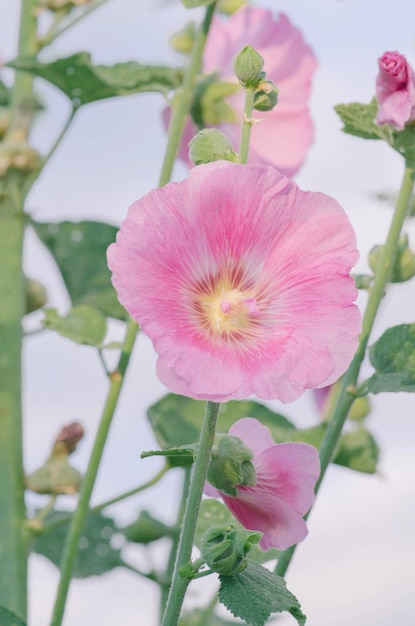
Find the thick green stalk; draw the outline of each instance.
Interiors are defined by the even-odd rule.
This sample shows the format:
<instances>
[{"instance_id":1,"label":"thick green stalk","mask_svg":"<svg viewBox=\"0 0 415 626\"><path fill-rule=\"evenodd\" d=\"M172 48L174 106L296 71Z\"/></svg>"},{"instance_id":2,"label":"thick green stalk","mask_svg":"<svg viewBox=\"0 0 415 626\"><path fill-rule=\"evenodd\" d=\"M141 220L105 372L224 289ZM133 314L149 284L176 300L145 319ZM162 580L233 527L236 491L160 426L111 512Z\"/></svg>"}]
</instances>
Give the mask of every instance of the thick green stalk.
<instances>
[{"instance_id":1,"label":"thick green stalk","mask_svg":"<svg viewBox=\"0 0 415 626\"><path fill-rule=\"evenodd\" d=\"M180 569L190 561L193 545L200 505L214 441L217 418L220 407L219 403L207 402L195 461L183 520L183 524L178 547L172 582L163 619L162 626L177 626L184 598L190 579L180 575Z\"/></svg>"},{"instance_id":2,"label":"thick green stalk","mask_svg":"<svg viewBox=\"0 0 415 626\"><path fill-rule=\"evenodd\" d=\"M245 89L245 95L244 118L242 123L241 134L239 157L239 163L243 164L247 164L249 148L250 136L253 123L252 115L254 98L254 92L249 89Z\"/></svg>"},{"instance_id":3,"label":"thick green stalk","mask_svg":"<svg viewBox=\"0 0 415 626\"><path fill-rule=\"evenodd\" d=\"M330 421L319 451L321 467L321 473L315 489L317 494L338 442L350 408L354 400L353 391L357 381L375 319L381 302L384 296L385 290L394 262L402 228L405 219L415 180L415 167L411 164L407 164L404 173L397 205L390 226L382 256L380 260L369 296L363 319L359 345L352 361L344 376L336 408ZM278 560L276 572L283 577L287 570L295 550L294 546L281 554Z\"/></svg>"},{"instance_id":4,"label":"thick green stalk","mask_svg":"<svg viewBox=\"0 0 415 626\"><path fill-rule=\"evenodd\" d=\"M0 383L0 604L19 615L22 619L26 619L27 607L27 540L25 528L24 479L22 440L21 368L22 333L21 321L25 311L25 297L22 267L22 253L24 224L22 184L24 180L24 173L17 171L9 171L2 181L0 195ZM11 97L11 124L9 135L27 136L29 128L20 128L21 113L25 100L32 95L32 79L26 75L17 73ZM36 44L37 23L33 15L34 0L22 0L18 52L20 56L33 54Z\"/></svg>"},{"instance_id":5,"label":"thick green stalk","mask_svg":"<svg viewBox=\"0 0 415 626\"><path fill-rule=\"evenodd\" d=\"M51 626L61 626L69 587L79 542L87 513L89 509L89 503L104 448L123 384L126 370L128 366L138 329L136 323L130 319L127 329L118 366L111 377L111 382L86 472L82 484L77 508L74 514L62 557L61 574L51 622Z\"/></svg>"},{"instance_id":6,"label":"thick green stalk","mask_svg":"<svg viewBox=\"0 0 415 626\"><path fill-rule=\"evenodd\" d=\"M193 46L190 64L185 75L179 100L172 109L172 114L169 131L169 136L159 180L159 187L163 186L170 180L177 152L183 132L186 117L190 108L196 80L201 68L202 59L208 33L215 8L215 2L206 8L205 17L201 25Z\"/></svg>"}]
</instances>

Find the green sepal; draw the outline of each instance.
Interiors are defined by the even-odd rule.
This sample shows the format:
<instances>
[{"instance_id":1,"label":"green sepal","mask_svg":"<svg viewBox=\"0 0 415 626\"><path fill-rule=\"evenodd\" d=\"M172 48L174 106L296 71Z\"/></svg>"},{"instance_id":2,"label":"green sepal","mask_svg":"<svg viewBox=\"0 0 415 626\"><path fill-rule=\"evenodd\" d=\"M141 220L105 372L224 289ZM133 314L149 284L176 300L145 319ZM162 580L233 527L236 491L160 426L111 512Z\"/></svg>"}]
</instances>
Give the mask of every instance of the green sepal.
<instances>
[{"instance_id":1,"label":"green sepal","mask_svg":"<svg viewBox=\"0 0 415 626\"><path fill-rule=\"evenodd\" d=\"M204 129L197 133L189 143L189 159L196 165L203 164L219 160L226 160L232 162L238 162L238 155L233 151L232 145L229 139L220 131L216 129Z\"/></svg>"},{"instance_id":2,"label":"green sepal","mask_svg":"<svg viewBox=\"0 0 415 626\"><path fill-rule=\"evenodd\" d=\"M35 57L18 58L8 63L9 67L28 72L37 77L43 78L59 89L71 100L73 105L77 107L106 98L146 92L159 92L166 95L181 84L182 78L182 72L174 68L159 66L147 66L132 61L115 64L111 66L92 64L90 52L79 52L68 57L57 59L48 63L43 63Z\"/></svg>"},{"instance_id":3,"label":"green sepal","mask_svg":"<svg viewBox=\"0 0 415 626\"><path fill-rule=\"evenodd\" d=\"M208 470L207 479L210 484L225 494L232 497L237 496L237 486L242 485L248 486L256 484L256 474L255 469L251 462L254 453L237 437L230 435L218 433L215 438L210 462Z\"/></svg>"}]
</instances>

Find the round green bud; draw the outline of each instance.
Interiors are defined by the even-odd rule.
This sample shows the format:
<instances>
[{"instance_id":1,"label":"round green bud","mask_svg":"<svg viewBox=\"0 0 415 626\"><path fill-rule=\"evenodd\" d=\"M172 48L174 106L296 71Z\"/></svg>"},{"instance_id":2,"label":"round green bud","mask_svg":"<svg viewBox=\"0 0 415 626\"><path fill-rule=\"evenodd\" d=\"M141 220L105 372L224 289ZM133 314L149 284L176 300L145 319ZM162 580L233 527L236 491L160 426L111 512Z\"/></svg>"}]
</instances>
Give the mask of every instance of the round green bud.
<instances>
[{"instance_id":1,"label":"round green bud","mask_svg":"<svg viewBox=\"0 0 415 626\"><path fill-rule=\"evenodd\" d=\"M237 162L237 155L233 150L232 145L227 137L221 132L215 129L204 129L197 134L189 143L189 157L192 162L197 165L219 160L225 160Z\"/></svg>"},{"instance_id":2,"label":"round green bud","mask_svg":"<svg viewBox=\"0 0 415 626\"><path fill-rule=\"evenodd\" d=\"M262 537L262 533L239 528L232 524L225 524L210 528L203 536L201 542L201 555L207 565L214 571L222 575L234 575L244 570L247 566L248 562L246 557L252 546L258 543Z\"/></svg>"},{"instance_id":3,"label":"round green bud","mask_svg":"<svg viewBox=\"0 0 415 626\"><path fill-rule=\"evenodd\" d=\"M403 282L409 280L415 276L415 255L409 247L408 235L404 235L401 239L399 243L393 267L389 278L390 282L395 283ZM375 274L385 246L381 245L378 245L373 247L369 254L368 262L371 269Z\"/></svg>"},{"instance_id":4,"label":"round green bud","mask_svg":"<svg viewBox=\"0 0 415 626\"><path fill-rule=\"evenodd\" d=\"M216 10L221 13L230 16L242 7L248 4L247 0L219 0L217 4Z\"/></svg>"},{"instance_id":5,"label":"round green bud","mask_svg":"<svg viewBox=\"0 0 415 626\"><path fill-rule=\"evenodd\" d=\"M147 510L142 510L136 520L122 530L128 541L136 543L147 544L158 540L163 537L172 535L172 529L161 522L162 521L155 519Z\"/></svg>"},{"instance_id":6,"label":"round green bud","mask_svg":"<svg viewBox=\"0 0 415 626\"><path fill-rule=\"evenodd\" d=\"M195 22L191 21L184 28L170 36L169 43L173 50L180 53L185 54L189 54L191 53L196 35L196 26Z\"/></svg>"},{"instance_id":7,"label":"round green bud","mask_svg":"<svg viewBox=\"0 0 415 626\"><path fill-rule=\"evenodd\" d=\"M371 404L369 399L366 395L355 399L348 413L348 417L349 419L357 422L361 421L370 413L371 409Z\"/></svg>"},{"instance_id":8,"label":"round green bud","mask_svg":"<svg viewBox=\"0 0 415 626\"><path fill-rule=\"evenodd\" d=\"M46 461L44 465L26 476L26 485L28 489L40 494L47 494L56 495L60 494L71 495L75 495L79 490L82 477L81 473L75 468L69 464L68 459L66 455L61 455L56 457L52 457Z\"/></svg>"},{"instance_id":9,"label":"round green bud","mask_svg":"<svg viewBox=\"0 0 415 626\"><path fill-rule=\"evenodd\" d=\"M272 81L264 81L259 84L257 89L254 94L253 108L257 110L265 112L270 111L274 108L278 101L278 90Z\"/></svg>"},{"instance_id":10,"label":"round green bud","mask_svg":"<svg viewBox=\"0 0 415 626\"><path fill-rule=\"evenodd\" d=\"M26 315L41 308L46 304L47 300L47 292L45 286L40 282L34 279L29 278L25 276L25 287L26 309Z\"/></svg>"},{"instance_id":11,"label":"round green bud","mask_svg":"<svg viewBox=\"0 0 415 626\"><path fill-rule=\"evenodd\" d=\"M237 486L252 486L256 484L256 472L251 460L253 456L253 452L243 444L243 442L237 437L225 434L217 434L215 438L212 454L207 476L209 483L228 496L237 497Z\"/></svg>"},{"instance_id":12,"label":"round green bud","mask_svg":"<svg viewBox=\"0 0 415 626\"><path fill-rule=\"evenodd\" d=\"M262 57L253 47L246 45L237 56L234 60L234 72L240 83L247 89L256 90L259 84L264 78L263 68L264 64L264 60Z\"/></svg>"}]
</instances>

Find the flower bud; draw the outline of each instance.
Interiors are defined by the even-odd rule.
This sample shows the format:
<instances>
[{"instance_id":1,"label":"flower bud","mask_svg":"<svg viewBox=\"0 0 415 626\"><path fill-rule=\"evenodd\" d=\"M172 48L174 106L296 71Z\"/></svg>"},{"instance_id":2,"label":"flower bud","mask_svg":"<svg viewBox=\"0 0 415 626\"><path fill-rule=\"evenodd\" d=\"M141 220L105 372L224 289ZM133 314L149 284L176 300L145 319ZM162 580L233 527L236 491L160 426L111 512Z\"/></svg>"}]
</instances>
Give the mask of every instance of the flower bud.
<instances>
[{"instance_id":1,"label":"flower bud","mask_svg":"<svg viewBox=\"0 0 415 626\"><path fill-rule=\"evenodd\" d=\"M248 4L246 0L219 0L216 10L221 13L230 16L242 7Z\"/></svg>"},{"instance_id":2,"label":"flower bud","mask_svg":"<svg viewBox=\"0 0 415 626\"><path fill-rule=\"evenodd\" d=\"M203 536L201 542L201 555L207 565L214 571L222 575L228 576L236 574L242 571L247 567L248 563L246 556L252 547L259 542L262 536L262 532L251 531L241 528L237 528L230 524L211 527Z\"/></svg>"},{"instance_id":3,"label":"flower bud","mask_svg":"<svg viewBox=\"0 0 415 626\"><path fill-rule=\"evenodd\" d=\"M258 85L264 78L263 68L264 64L264 60L260 54L255 49L248 45L246 45L237 56L234 60L234 73L244 88L253 90L257 89Z\"/></svg>"},{"instance_id":4,"label":"flower bud","mask_svg":"<svg viewBox=\"0 0 415 626\"><path fill-rule=\"evenodd\" d=\"M363 396L355 399L348 413L348 419L358 422L363 420L371 411L371 404L368 396Z\"/></svg>"},{"instance_id":5,"label":"flower bud","mask_svg":"<svg viewBox=\"0 0 415 626\"><path fill-rule=\"evenodd\" d=\"M403 282L408 280L415 276L415 256L409 247L408 235L404 235L401 239L399 243L393 267L389 278L390 282L395 283ZM376 273L377 266L384 249L383 245L378 245L373 247L369 254L369 265L373 272Z\"/></svg>"},{"instance_id":6,"label":"flower bud","mask_svg":"<svg viewBox=\"0 0 415 626\"><path fill-rule=\"evenodd\" d=\"M215 129L204 129L197 134L189 143L189 159L196 165L219 160L225 160L237 162L237 157L228 138L221 132Z\"/></svg>"},{"instance_id":7,"label":"flower bud","mask_svg":"<svg viewBox=\"0 0 415 626\"><path fill-rule=\"evenodd\" d=\"M74 422L62 428L57 437L52 450L52 456L62 454L70 455L75 450L78 442L83 438L84 430L81 424L77 422Z\"/></svg>"},{"instance_id":8,"label":"flower bud","mask_svg":"<svg viewBox=\"0 0 415 626\"><path fill-rule=\"evenodd\" d=\"M196 26L195 22L191 21L184 28L177 32L172 34L169 39L169 43L173 50L180 53L185 54L190 54L192 50L196 34Z\"/></svg>"},{"instance_id":9,"label":"flower bud","mask_svg":"<svg viewBox=\"0 0 415 626\"><path fill-rule=\"evenodd\" d=\"M373 276L368 274L353 274L352 276L354 279L356 288L358 289L367 290L370 288L373 281Z\"/></svg>"},{"instance_id":10,"label":"flower bud","mask_svg":"<svg viewBox=\"0 0 415 626\"><path fill-rule=\"evenodd\" d=\"M253 465L251 461L253 457L253 452L237 437L225 434L217 434L215 438L212 454L207 477L209 483L220 491L229 496L233 497L237 496L237 486L251 486L256 484L256 473Z\"/></svg>"},{"instance_id":11,"label":"flower bud","mask_svg":"<svg viewBox=\"0 0 415 626\"><path fill-rule=\"evenodd\" d=\"M253 108L260 111L270 111L274 108L278 101L278 90L272 81L262 81L258 86L254 94Z\"/></svg>"},{"instance_id":12,"label":"flower bud","mask_svg":"<svg viewBox=\"0 0 415 626\"><path fill-rule=\"evenodd\" d=\"M11 141L5 141L0 147L0 176L6 175L9 170L14 169L27 172L35 170L38 166L40 161L40 155L36 150L24 141Z\"/></svg>"},{"instance_id":13,"label":"flower bud","mask_svg":"<svg viewBox=\"0 0 415 626\"><path fill-rule=\"evenodd\" d=\"M52 457L45 462L44 465L33 472L26 477L26 485L28 489L40 494L47 494L56 495L60 494L71 495L75 495L79 489L82 478L81 473L75 468L69 464L67 456L63 456Z\"/></svg>"},{"instance_id":14,"label":"flower bud","mask_svg":"<svg viewBox=\"0 0 415 626\"><path fill-rule=\"evenodd\" d=\"M128 541L136 543L147 544L157 540L163 537L172 535L172 529L158 520L152 517L148 511L142 510L136 520L122 530Z\"/></svg>"},{"instance_id":15,"label":"flower bud","mask_svg":"<svg viewBox=\"0 0 415 626\"><path fill-rule=\"evenodd\" d=\"M46 289L42 283L34 279L29 278L25 276L25 286L26 308L26 314L28 314L43 307L47 301L47 293Z\"/></svg>"}]
</instances>

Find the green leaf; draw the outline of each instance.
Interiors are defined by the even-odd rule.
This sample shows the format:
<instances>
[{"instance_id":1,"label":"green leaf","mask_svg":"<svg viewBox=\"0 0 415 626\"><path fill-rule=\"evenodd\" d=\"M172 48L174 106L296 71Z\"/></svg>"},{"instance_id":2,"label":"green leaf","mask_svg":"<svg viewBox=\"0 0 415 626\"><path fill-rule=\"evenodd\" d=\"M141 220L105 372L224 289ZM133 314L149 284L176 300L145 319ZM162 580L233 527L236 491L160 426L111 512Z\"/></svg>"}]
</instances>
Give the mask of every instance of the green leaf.
<instances>
[{"instance_id":1,"label":"green leaf","mask_svg":"<svg viewBox=\"0 0 415 626\"><path fill-rule=\"evenodd\" d=\"M14 613L3 607L0 607L0 626L26 626L25 622L24 622Z\"/></svg>"},{"instance_id":2,"label":"green leaf","mask_svg":"<svg viewBox=\"0 0 415 626\"><path fill-rule=\"evenodd\" d=\"M365 428L361 427L353 431L344 433L341 438L336 452L335 463L363 473L372 474L376 472L380 451L378 446L373 436Z\"/></svg>"},{"instance_id":3,"label":"green leaf","mask_svg":"<svg viewBox=\"0 0 415 626\"><path fill-rule=\"evenodd\" d=\"M55 308L45 309L45 317L42 321L44 327L57 332L61 335L79 344L85 344L101 348L107 331L107 324L106 319L102 313L94 307L87 305L80 305L71 309L67 316L60 316Z\"/></svg>"},{"instance_id":4,"label":"green leaf","mask_svg":"<svg viewBox=\"0 0 415 626\"><path fill-rule=\"evenodd\" d=\"M376 394L383 392L415 392L415 324L403 324L389 329L382 335L378 341L371 346L369 353L371 363L376 370L374 375L366 382L366 386L369 391Z\"/></svg>"},{"instance_id":5,"label":"green leaf","mask_svg":"<svg viewBox=\"0 0 415 626\"><path fill-rule=\"evenodd\" d=\"M120 549L112 547L111 540L118 530L113 519L98 513L91 513L87 517L80 541L74 568L73 577L78 578L84 578L105 573L119 566L123 566ZM44 556L59 568L63 549L70 521L55 525L51 530L36 537L33 546L35 552ZM51 522L58 521L63 517L67 517L67 512L55 511L47 520Z\"/></svg>"},{"instance_id":6,"label":"green leaf","mask_svg":"<svg viewBox=\"0 0 415 626\"><path fill-rule=\"evenodd\" d=\"M171 458L179 457L181 466L183 464L182 460L184 456L187 464L191 464L195 458L197 449L197 444L196 444L192 446L186 445L172 448L168 448L161 450L155 450L145 451L141 454L141 458L145 458L153 456L163 456Z\"/></svg>"},{"instance_id":7,"label":"green leaf","mask_svg":"<svg viewBox=\"0 0 415 626\"><path fill-rule=\"evenodd\" d=\"M264 568L258 564L250 561L248 567L241 573L231 576L220 576L219 599L234 616L242 619L252 626L263 626L271 613L287 611L295 618L300 626L305 624L306 617L301 611L300 604L294 595L287 590L284 579Z\"/></svg>"},{"instance_id":8,"label":"green leaf","mask_svg":"<svg viewBox=\"0 0 415 626\"><path fill-rule=\"evenodd\" d=\"M393 135L393 129L388 125L379 126L375 121L378 109L378 105L375 98L368 104L356 103L342 104L336 105L334 108L344 124L343 131L348 134L368 139L372 139L376 140L381 139L391 143Z\"/></svg>"},{"instance_id":9,"label":"green leaf","mask_svg":"<svg viewBox=\"0 0 415 626\"><path fill-rule=\"evenodd\" d=\"M191 444L199 440L200 429L203 416L205 403L182 396L172 394L168 394L148 409L147 415L157 440L161 448L177 447L182 445ZM272 411L263 405L253 401L230 401L222 406L219 414L217 432L227 433L231 425L240 418L248 416L256 418L271 429L272 434L277 441L283 434L295 428L293 424L284 417Z\"/></svg>"},{"instance_id":10,"label":"green leaf","mask_svg":"<svg viewBox=\"0 0 415 626\"><path fill-rule=\"evenodd\" d=\"M68 57L58 59L49 63L42 63L35 57L17 58L7 65L19 70L23 70L48 81L61 90L77 107L99 100L116 96L121 96L145 92L160 92L165 94L179 86L182 77L180 71L173 68L161 66L148 66L133 62L118 63L112 66L94 65L91 61L91 55L86 52L79 52Z\"/></svg>"},{"instance_id":11,"label":"green leaf","mask_svg":"<svg viewBox=\"0 0 415 626\"><path fill-rule=\"evenodd\" d=\"M106 251L109 245L114 242L118 228L107 223L92 221L86 221L76 222L64 221L59 223L37 222L31 222L39 238L52 255L61 273L73 305L87 304L95 307L108 316L124 320L128 318L128 314L118 301L115 290L112 285L110 272L107 265L106 256Z\"/></svg>"},{"instance_id":12,"label":"green leaf","mask_svg":"<svg viewBox=\"0 0 415 626\"><path fill-rule=\"evenodd\" d=\"M213 498L209 498L202 501L199 513L195 537L195 544L199 549L201 546L201 540L203 536L212 526L224 524L231 524L238 528L243 528L242 526L223 503ZM258 563L265 563L278 557L279 551L273 548L264 551L258 546L254 544L249 553L249 559Z\"/></svg>"},{"instance_id":13,"label":"green leaf","mask_svg":"<svg viewBox=\"0 0 415 626\"><path fill-rule=\"evenodd\" d=\"M346 133L366 139L378 140L380 139L385 141L408 161L414 162L415 158L415 128L413 124L407 125L404 130L398 131L388 124L382 125L378 125L375 120L378 109L378 104L375 97L369 104L356 103L340 104L334 107L339 116L343 122L344 126L342 130Z\"/></svg>"}]
</instances>

